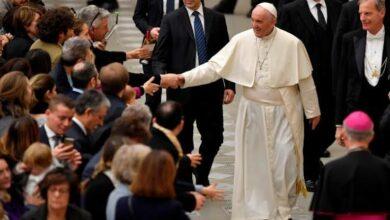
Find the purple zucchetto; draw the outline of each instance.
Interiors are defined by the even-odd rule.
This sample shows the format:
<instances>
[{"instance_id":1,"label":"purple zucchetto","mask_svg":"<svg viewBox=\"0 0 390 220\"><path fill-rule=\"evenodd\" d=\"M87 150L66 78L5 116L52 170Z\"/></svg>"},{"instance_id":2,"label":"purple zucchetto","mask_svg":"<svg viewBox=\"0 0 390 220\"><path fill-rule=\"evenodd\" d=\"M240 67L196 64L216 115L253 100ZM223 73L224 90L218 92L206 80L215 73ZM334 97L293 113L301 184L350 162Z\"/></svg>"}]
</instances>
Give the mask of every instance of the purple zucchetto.
<instances>
[{"instance_id":1,"label":"purple zucchetto","mask_svg":"<svg viewBox=\"0 0 390 220\"><path fill-rule=\"evenodd\" d=\"M343 124L343 126L350 130L357 132L369 132L373 131L374 127L374 125L371 119L365 112L361 111L356 111L351 113L344 119Z\"/></svg>"}]
</instances>

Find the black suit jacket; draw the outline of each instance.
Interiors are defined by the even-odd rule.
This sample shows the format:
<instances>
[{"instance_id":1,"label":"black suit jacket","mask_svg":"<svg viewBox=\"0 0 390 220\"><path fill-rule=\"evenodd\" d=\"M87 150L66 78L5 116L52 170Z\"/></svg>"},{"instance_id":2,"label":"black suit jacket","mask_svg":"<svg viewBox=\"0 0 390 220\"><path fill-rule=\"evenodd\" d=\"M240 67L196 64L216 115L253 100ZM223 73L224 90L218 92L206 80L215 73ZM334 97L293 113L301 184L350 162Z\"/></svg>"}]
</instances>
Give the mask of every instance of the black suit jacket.
<instances>
[{"instance_id":1,"label":"black suit jacket","mask_svg":"<svg viewBox=\"0 0 390 220\"><path fill-rule=\"evenodd\" d=\"M161 22L163 17L163 1L161 0L137 0L137 2L133 17L133 19L137 28L145 35L147 31L151 30L154 27L160 27ZM179 2L179 6L183 6L183 2L180 0Z\"/></svg>"},{"instance_id":2,"label":"black suit jacket","mask_svg":"<svg viewBox=\"0 0 390 220\"><path fill-rule=\"evenodd\" d=\"M163 17L159 38L154 50L152 60L153 72L156 74L162 74L166 72L175 73L182 73L195 67L196 51L196 45L193 31L186 7L182 7ZM207 57L209 59L225 46L229 39L225 20L224 16L207 8L203 7L204 15L205 34L207 46ZM168 98L185 103L189 100L191 91L207 100L211 103L217 104L222 103L224 84L221 80L205 85L193 88L178 90L168 89ZM225 86L234 90L234 84L225 80Z\"/></svg>"},{"instance_id":3,"label":"black suit jacket","mask_svg":"<svg viewBox=\"0 0 390 220\"><path fill-rule=\"evenodd\" d=\"M346 156L328 163L324 168L321 173L317 190L313 197L311 208L315 213L331 214L350 213L362 213L373 212L390 213L390 170L389 165L385 161L370 154L368 151L363 150L348 153ZM316 219L316 214L313 219Z\"/></svg>"},{"instance_id":4,"label":"black suit jacket","mask_svg":"<svg viewBox=\"0 0 390 220\"><path fill-rule=\"evenodd\" d=\"M45 144L49 146L50 148L49 140L46 132L44 128L44 126L41 126L39 129L39 138L40 142Z\"/></svg>"},{"instance_id":5,"label":"black suit jacket","mask_svg":"<svg viewBox=\"0 0 390 220\"><path fill-rule=\"evenodd\" d=\"M361 29L361 23L359 18L357 1L353 0L346 3L342 5L342 7L339 18L337 26L335 31L333 43L332 48L332 60L331 58L332 66L333 87L333 91L336 91L336 87L338 78L338 69L340 64L342 40L344 34L357 29Z\"/></svg>"},{"instance_id":6,"label":"black suit jacket","mask_svg":"<svg viewBox=\"0 0 390 220\"><path fill-rule=\"evenodd\" d=\"M126 107L126 105L121 99L114 95L109 94L105 94L109 100L110 102L110 106L104 119L104 125L96 130L93 134L92 133L90 139L91 141L92 149L96 150L96 152L99 151L104 144L107 139L110 135L113 122L119 117L120 117L123 111Z\"/></svg>"},{"instance_id":7,"label":"black suit jacket","mask_svg":"<svg viewBox=\"0 0 390 220\"><path fill-rule=\"evenodd\" d=\"M319 94L320 100L321 110L324 110L325 106L321 102L323 101L330 102L324 97L328 96L333 102L333 99L330 92L332 83L330 71L331 71L330 67L331 47L333 35L335 31L341 7L341 2L334 0L325 0L327 11L327 35L323 36L323 32L318 31L319 27L318 23L313 16L308 5L307 0L296 0L293 2L285 5L281 8L278 22L278 26L282 29L287 31L294 35L302 41L308 52L313 68L313 78L316 84L317 90ZM328 45L322 45L320 44L330 44Z\"/></svg>"},{"instance_id":8,"label":"black suit jacket","mask_svg":"<svg viewBox=\"0 0 390 220\"><path fill-rule=\"evenodd\" d=\"M126 53L122 51L111 51L103 50L93 47L92 46L92 50L95 56L95 63L97 70L101 71L100 70L101 68L111 63L118 62L118 63L122 63L127 60L126 55Z\"/></svg>"},{"instance_id":9,"label":"black suit jacket","mask_svg":"<svg viewBox=\"0 0 390 220\"><path fill-rule=\"evenodd\" d=\"M356 30L344 35L342 45L342 49L339 74L338 72L336 103L336 124L341 124L343 120L349 112L357 109L359 105L359 98L362 91L363 80L366 80L364 74L364 62L366 42L366 31L360 30ZM383 54L390 55L390 37L386 30ZM381 69L381 72L385 70L384 75L388 75L390 67L386 67L386 70Z\"/></svg>"},{"instance_id":10,"label":"black suit jacket","mask_svg":"<svg viewBox=\"0 0 390 220\"><path fill-rule=\"evenodd\" d=\"M65 94L65 95L70 98L70 99L75 100L82 94L80 93L72 90L68 92Z\"/></svg>"},{"instance_id":11,"label":"black suit jacket","mask_svg":"<svg viewBox=\"0 0 390 220\"><path fill-rule=\"evenodd\" d=\"M66 219L79 220L88 220L92 219L91 214L88 212L76 206L72 205L68 205L66 213ZM23 215L21 219L24 220L38 220L47 219L48 215L47 205L46 203L34 209L32 209L28 212Z\"/></svg>"},{"instance_id":12,"label":"black suit jacket","mask_svg":"<svg viewBox=\"0 0 390 220\"><path fill-rule=\"evenodd\" d=\"M49 73L52 77L55 82L56 86L57 92L61 94L64 94L72 91L72 89L71 85L70 85L67 77L67 73L66 73L63 65L60 60L60 62L57 63L53 70Z\"/></svg>"},{"instance_id":13,"label":"black suit jacket","mask_svg":"<svg viewBox=\"0 0 390 220\"><path fill-rule=\"evenodd\" d=\"M72 121L72 125L70 129L66 132L66 136L74 139L74 145L75 149L79 151L82 155L84 159L89 160L97 151L96 149L92 148L89 136L85 134L81 128L77 123L73 122Z\"/></svg>"}]
</instances>

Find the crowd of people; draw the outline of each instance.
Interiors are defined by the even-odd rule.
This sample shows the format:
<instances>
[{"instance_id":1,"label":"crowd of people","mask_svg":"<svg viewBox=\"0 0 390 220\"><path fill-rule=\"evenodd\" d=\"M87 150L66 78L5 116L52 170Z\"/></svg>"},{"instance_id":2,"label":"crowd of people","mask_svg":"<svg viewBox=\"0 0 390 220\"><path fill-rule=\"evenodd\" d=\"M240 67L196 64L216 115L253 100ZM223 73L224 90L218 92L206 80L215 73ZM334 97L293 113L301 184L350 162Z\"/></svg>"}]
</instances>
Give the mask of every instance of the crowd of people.
<instances>
[{"instance_id":1,"label":"crowd of people","mask_svg":"<svg viewBox=\"0 0 390 220\"><path fill-rule=\"evenodd\" d=\"M66 7L47 8L41 0L1 0L0 71L0 219L18 220L65 219L87 220L142 219L189 219L187 212L201 210L207 199L222 199L224 192L208 180L212 165L223 141L223 105L231 103L235 97L235 85L241 85L243 89L237 117L232 219L292 219L291 212L299 194L314 191L311 208L314 219L385 219L390 217L390 165L386 158L390 158L390 68L387 64L390 47L387 30L386 4L384 0L354 0L343 4L335 0L299 0L275 3L253 3L252 28L233 37L230 41L224 15L207 8L202 0L137 0L133 19L137 27L145 35L142 47L127 51L110 51L106 49L106 36L109 31L109 12L118 8L116 1L94 1L98 6L91 4L76 11ZM347 155L324 166L319 160L336 137L337 143L349 149ZM122 63L129 59L141 59L144 74L128 72ZM199 153L194 152L193 130L195 121L201 137ZM229 13L233 10L222 5L236 2L224 0L214 9ZM161 102L161 88L167 88L167 101ZM146 95L146 106L136 100Z\"/></svg>"}]
</instances>

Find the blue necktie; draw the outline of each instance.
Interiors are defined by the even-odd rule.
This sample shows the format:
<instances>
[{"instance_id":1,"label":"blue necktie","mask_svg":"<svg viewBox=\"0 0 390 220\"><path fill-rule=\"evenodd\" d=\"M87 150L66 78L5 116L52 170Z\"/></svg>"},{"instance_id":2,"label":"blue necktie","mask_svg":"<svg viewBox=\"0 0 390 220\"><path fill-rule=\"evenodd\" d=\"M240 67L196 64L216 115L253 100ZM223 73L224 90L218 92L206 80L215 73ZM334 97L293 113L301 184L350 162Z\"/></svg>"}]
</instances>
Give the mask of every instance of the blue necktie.
<instances>
[{"instance_id":1,"label":"blue necktie","mask_svg":"<svg viewBox=\"0 0 390 220\"><path fill-rule=\"evenodd\" d=\"M167 0L166 5L166 14L170 13L170 12L174 11L174 6L175 0Z\"/></svg>"},{"instance_id":2,"label":"blue necktie","mask_svg":"<svg viewBox=\"0 0 390 220\"><path fill-rule=\"evenodd\" d=\"M199 17L199 13L198 11L194 11L193 14L195 16L194 25L195 32L196 48L197 48L199 65L200 65L208 61L207 57L206 40L201 21Z\"/></svg>"}]
</instances>

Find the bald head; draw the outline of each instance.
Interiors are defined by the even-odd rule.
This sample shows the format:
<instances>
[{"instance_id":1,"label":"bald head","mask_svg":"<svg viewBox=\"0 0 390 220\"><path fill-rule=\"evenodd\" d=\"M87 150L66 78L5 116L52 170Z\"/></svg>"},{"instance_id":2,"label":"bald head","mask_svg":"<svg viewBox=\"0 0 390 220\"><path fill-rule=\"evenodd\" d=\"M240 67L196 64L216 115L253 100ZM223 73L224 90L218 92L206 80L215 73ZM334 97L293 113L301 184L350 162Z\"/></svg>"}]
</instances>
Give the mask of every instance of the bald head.
<instances>
[{"instance_id":1,"label":"bald head","mask_svg":"<svg viewBox=\"0 0 390 220\"><path fill-rule=\"evenodd\" d=\"M251 18L252 20L252 27L256 36L260 38L264 37L270 34L272 31L276 23L276 19L277 15L275 7L272 4L268 3L262 3L260 4L259 4L253 9Z\"/></svg>"},{"instance_id":2,"label":"bald head","mask_svg":"<svg viewBox=\"0 0 390 220\"><path fill-rule=\"evenodd\" d=\"M108 94L117 95L124 90L128 82L129 78L129 77L128 73L126 69L122 64L118 63L112 63L102 68L100 73L100 77L103 93Z\"/></svg>"}]
</instances>

